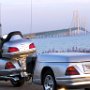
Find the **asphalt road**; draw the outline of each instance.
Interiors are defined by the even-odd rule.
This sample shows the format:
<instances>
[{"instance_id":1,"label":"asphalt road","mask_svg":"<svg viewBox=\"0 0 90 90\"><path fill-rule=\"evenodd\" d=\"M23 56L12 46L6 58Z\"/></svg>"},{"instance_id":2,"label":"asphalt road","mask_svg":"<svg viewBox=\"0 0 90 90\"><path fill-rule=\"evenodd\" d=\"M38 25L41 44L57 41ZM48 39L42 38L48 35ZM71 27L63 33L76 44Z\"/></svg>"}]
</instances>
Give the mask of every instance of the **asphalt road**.
<instances>
[{"instance_id":1,"label":"asphalt road","mask_svg":"<svg viewBox=\"0 0 90 90\"><path fill-rule=\"evenodd\" d=\"M32 84L31 82L26 82L23 86L19 87L13 87L11 83L8 81L9 82L1 81L0 82L0 90L43 90L42 86Z\"/></svg>"},{"instance_id":2,"label":"asphalt road","mask_svg":"<svg viewBox=\"0 0 90 90\"><path fill-rule=\"evenodd\" d=\"M11 83L8 81L9 82L1 81L0 84L0 90L43 90L42 86L32 84L31 82L27 82L21 87L13 87ZM85 90L83 89L77 89L78 90ZM73 89L73 90L77 90L75 89ZM71 89L70 88L70 90L71 90Z\"/></svg>"}]
</instances>

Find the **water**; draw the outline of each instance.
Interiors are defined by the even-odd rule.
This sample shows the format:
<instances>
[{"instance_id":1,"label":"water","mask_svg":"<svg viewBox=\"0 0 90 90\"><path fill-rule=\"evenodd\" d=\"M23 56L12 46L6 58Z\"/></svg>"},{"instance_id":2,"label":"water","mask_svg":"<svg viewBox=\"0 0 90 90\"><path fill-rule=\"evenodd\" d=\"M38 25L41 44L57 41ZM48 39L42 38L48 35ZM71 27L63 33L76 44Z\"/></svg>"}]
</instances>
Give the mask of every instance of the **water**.
<instances>
[{"instance_id":1,"label":"water","mask_svg":"<svg viewBox=\"0 0 90 90\"><path fill-rule=\"evenodd\" d=\"M37 50L39 53L48 52L54 51L58 52L69 51L90 51L90 34L86 35L84 35L72 36L60 37L52 38L48 38L36 39L32 39L36 46Z\"/></svg>"}]
</instances>

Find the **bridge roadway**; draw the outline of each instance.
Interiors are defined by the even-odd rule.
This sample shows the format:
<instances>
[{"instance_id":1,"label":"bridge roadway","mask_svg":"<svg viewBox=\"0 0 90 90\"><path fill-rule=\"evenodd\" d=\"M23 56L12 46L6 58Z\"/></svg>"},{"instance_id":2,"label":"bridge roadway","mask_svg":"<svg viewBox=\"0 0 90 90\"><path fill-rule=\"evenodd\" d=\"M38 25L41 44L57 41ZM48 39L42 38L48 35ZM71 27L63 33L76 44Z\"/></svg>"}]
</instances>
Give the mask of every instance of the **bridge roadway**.
<instances>
[{"instance_id":1,"label":"bridge roadway","mask_svg":"<svg viewBox=\"0 0 90 90\"><path fill-rule=\"evenodd\" d=\"M43 90L42 86L39 86L39 85L35 85L30 82L27 82L22 87L13 87L9 81L8 82L5 82L5 81L0 81L0 90ZM84 90L84 89L77 89L77 90ZM72 90L76 90L76 89L72 89ZM60 90L60 89L59 89ZM70 90L71 90L71 89Z\"/></svg>"}]
</instances>

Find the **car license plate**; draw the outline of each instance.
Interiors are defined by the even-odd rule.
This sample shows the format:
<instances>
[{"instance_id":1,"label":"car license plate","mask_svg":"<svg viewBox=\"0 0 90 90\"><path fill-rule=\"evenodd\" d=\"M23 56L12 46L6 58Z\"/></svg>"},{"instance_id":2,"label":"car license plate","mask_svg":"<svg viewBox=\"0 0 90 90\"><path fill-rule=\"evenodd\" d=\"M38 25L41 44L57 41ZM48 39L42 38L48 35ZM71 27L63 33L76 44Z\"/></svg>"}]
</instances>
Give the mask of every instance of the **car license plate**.
<instances>
[{"instance_id":1,"label":"car license plate","mask_svg":"<svg viewBox=\"0 0 90 90\"><path fill-rule=\"evenodd\" d=\"M90 63L85 63L87 64L83 64L83 68L85 73L90 73Z\"/></svg>"},{"instance_id":2,"label":"car license plate","mask_svg":"<svg viewBox=\"0 0 90 90\"><path fill-rule=\"evenodd\" d=\"M26 58L20 58L20 62L23 69L26 70Z\"/></svg>"},{"instance_id":3,"label":"car license plate","mask_svg":"<svg viewBox=\"0 0 90 90\"><path fill-rule=\"evenodd\" d=\"M21 77L27 77L28 76L27 72L21 72Z\"/></svg>"},{"instance_id":4,"label":"car license plate","mask_svg":"<svg viewBox=\"0 0 90 90\"><path fill-rule=\"evenodd\" d=\"M21 49L19 50L26 51L27 51L28 46L26 45L21 45Z\"/></svg>"}]
</instances>

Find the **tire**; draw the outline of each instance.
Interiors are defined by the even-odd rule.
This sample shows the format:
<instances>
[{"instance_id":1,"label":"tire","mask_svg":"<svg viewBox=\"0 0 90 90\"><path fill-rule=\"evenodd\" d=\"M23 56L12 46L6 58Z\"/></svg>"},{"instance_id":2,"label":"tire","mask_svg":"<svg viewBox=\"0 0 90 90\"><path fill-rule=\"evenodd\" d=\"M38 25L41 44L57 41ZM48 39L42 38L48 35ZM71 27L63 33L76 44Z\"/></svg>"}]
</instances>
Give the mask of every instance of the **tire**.
<instances>
[{"instance_id":1,"label":"tire","mask_svg":"<svg viewBox=\"0 0 90 90\"><path fill-rule=\"evenodd\" d=\"M21 79L17 81L11 80L12 85L15 87L19 87L23 85L24 85L25 81L25 79L23 78L19 78Z\"/></svg>"},{"instance_id":2,"label":"tire","mask_svg":"<svg viewBox=\"0 0 90 90\"><path fill-rule=\"evenodd\" d=\"M48 71L43 75L42 79L43 89L46 90L57 90L57 86L53 72L49 70L50 71Z\"/></svg>"}]
</instances>

